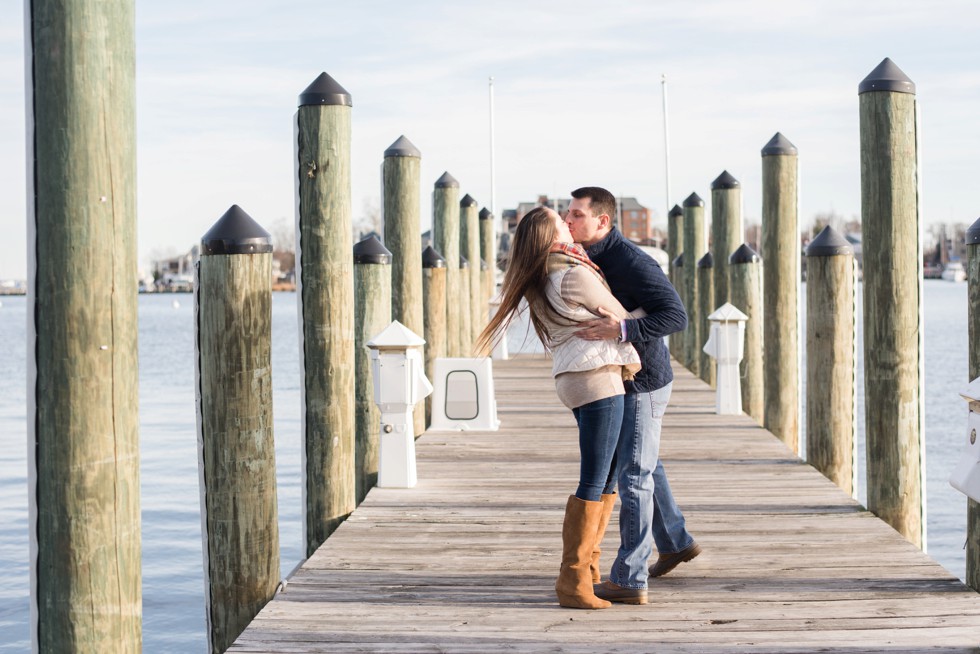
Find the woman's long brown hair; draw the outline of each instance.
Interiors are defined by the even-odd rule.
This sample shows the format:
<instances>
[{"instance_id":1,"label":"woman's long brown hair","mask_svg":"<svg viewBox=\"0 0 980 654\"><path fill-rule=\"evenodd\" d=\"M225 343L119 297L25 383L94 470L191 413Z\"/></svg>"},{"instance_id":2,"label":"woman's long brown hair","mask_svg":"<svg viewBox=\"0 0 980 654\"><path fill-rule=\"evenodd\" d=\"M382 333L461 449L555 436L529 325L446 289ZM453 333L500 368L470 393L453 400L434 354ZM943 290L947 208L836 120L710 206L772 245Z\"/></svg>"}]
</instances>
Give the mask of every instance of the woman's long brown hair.
<instances>
[{"instance_id":1,"label":"woman's long brown hair","mask_svg":"<svg viewBox=\"0 0 980 654\"><path fill-rule=\"evenodd\" d=\"M548 329L536 313L535 308L550 310L550 304L545 296L545 287L548 277L548 255L557 235L554 216L544 207L537 207L526 214L516 228L507 269L502 285L500 307L479 336L475 350L485 355L499 339L505 336L507 327L517 314L522 297L527 300L532 324L540 340L547 346L550 340Z\"/></svg>"}]
</instances>

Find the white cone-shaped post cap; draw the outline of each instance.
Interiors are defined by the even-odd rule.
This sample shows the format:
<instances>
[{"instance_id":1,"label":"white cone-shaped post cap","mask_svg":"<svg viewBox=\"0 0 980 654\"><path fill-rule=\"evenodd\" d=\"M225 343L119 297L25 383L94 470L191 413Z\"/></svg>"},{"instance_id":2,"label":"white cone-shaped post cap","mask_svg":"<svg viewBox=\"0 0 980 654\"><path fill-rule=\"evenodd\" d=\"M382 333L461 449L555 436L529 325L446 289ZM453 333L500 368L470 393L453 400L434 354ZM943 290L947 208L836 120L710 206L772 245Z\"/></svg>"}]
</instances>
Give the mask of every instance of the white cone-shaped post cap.
<instances>
[{"instance_id":1,"label":"white cone-shaped post cap","mask_svg":"<svg viewBox=\"0 0 980 654\"><path fill-rule=\"evenodd\" d=\"M964 399L971 402L976 401L980 401L980 377L973 380L960 394Z\"/></svg>"},{"instance_id":2,"label":"white cone-shaped post cap","mask_svg":"<svg viewBox=\"0 0 980 654\"><path fill-rule=\"evenodd\" d=\"M395 320L387 327L368 342L366 346L372 349L385 350L404 350L410 347L415 347L425 345L425 340L397 320Z\"/></svg>"},{"instance_id":3,"label":"white cone-shaped post cap","mask_svg":"<svg viewBox=\"0 0 980 654\"><path fill-rule=\"evenodd\" d=\"M727 302L708 316L708 320L720 322L747 321L749 317L730 303Z\"/></svg>"}]
</instances>

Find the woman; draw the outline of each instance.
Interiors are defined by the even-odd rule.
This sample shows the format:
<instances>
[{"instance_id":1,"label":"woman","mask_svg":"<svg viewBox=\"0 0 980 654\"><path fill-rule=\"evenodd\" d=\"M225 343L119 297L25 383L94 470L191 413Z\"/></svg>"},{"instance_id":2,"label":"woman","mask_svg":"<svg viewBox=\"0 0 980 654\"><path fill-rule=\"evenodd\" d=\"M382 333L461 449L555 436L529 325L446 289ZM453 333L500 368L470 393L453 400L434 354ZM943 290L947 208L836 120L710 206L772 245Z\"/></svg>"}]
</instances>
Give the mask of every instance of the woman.
<instances>
[{"instance_id":1,"label":"woman","mask_svg":"<svg viewBox=\"0 0 980 654\"><path fill-rule=\"evenodd\" d=\"M611 471L623 416L624 394L623 378L631 378L641 367L634 346L613 340L593 341L576 337L579 323L599 317L599 306L622 319L630 316L609 291L598 268L588 258L583 249L573 243L567 226L557 213L541 206L526 214L517 227L503 286L500 308L480 336L477 346L484 351L505 334L507 325L519 309L522 298L527 301L533 327L541 341L552 351L557 395L573 412L578 424L581 461L579 483L574 495L568 497L562 531L563 553L556 591L561 606L573 608L607 608L612 604L594 596L592 583L600 581L598 571L599 546L615 501Z\"/></svg>"}]
</instances>

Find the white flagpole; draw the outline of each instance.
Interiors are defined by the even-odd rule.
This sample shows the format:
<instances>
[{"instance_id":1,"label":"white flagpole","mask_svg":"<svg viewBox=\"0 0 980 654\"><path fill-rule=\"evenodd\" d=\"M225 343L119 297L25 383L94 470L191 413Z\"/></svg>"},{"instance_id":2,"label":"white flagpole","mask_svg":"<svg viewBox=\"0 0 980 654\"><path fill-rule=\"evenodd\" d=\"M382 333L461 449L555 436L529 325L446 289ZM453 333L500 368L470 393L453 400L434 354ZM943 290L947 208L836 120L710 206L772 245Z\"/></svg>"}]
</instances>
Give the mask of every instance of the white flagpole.
<instances>
[{"instance_id":1,"label":"white flagpole","mask_svg":"<svg viewBox=\"0 0 980 654\"><path fill-rule=\"evenodd\" d=\"M494 79L491 75L489 78L489 128L490 150L490 211L494 218L494 243L496 244L498 224L502 216L497 215L495 203L495 156L494 133L494 92L493 85Z\"/></svg>"},{"instance_id":2,"label":"white flagpole","mask_svg":"<svg viewBox=\"0 0 980 654\"><path fill-rule=\"evenodd\" d=\"M667 89L667 84L666 75L662 73L662 92L663 114L664 147L665 165L665 200L666 204L664 216L667 217L671 209L670 198L670 152L669 143L668 120Z\"/></svg>"}]
</instances>

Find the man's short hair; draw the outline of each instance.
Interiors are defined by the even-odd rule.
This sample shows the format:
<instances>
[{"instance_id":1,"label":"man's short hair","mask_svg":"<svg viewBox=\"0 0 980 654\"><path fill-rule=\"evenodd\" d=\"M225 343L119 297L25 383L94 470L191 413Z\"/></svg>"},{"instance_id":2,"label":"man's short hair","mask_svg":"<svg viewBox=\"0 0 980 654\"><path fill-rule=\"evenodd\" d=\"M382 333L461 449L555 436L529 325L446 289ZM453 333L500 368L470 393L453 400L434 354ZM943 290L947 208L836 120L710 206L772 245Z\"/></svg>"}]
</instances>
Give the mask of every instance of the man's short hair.
<instances>
[{"instance_id":1,"label":"man's short hair","mask_svg":"<svg viewBox=\"0 0 980 654\"><path fill-rule=\"evenodd\" d=\"M582 187L570 192L573 199L582 199L586 198L590 199L590 207L594 216L605 214L612 219L615 217L617 204L616 200L612 193L605 189L600 187Z\"/></svg>"}]
</instances>

